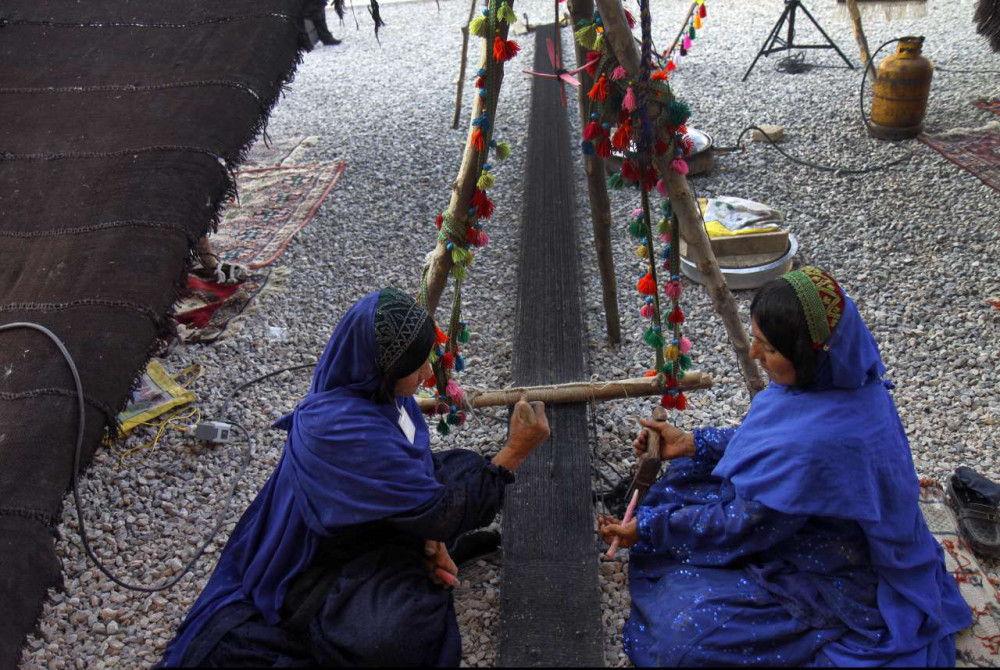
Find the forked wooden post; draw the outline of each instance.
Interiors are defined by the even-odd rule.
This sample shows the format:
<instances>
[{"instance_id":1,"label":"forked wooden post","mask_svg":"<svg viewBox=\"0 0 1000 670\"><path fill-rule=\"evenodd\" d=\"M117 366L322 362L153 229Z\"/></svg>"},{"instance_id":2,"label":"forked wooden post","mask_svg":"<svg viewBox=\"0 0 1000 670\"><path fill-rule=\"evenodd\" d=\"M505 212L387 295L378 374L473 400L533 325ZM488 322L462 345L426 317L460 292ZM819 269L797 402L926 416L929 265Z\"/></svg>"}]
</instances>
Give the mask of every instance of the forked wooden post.
<instances>
[{"instance_id":1,"label":"forked wooden post","mask_svg":"<svg viewBox=\"0 0 1000 670\"><path fill-rule=\"evenodd\" d=\"M617 296L617 285L611 240L612 217L607 189L604 160L596 155L584 156L584 160L596 252L601 283L608 338L611 343L617 345L621 340L621 330ZM587 93L593 84L592 77L584 70L577 75L581 83L578 92L581 129L589 122L587 111L590 102ZM593 15L593 0L569 0L572 22L571 31L580 19L590 20ZM586 63L587 51L574 39L577 67Z\"/></svg>"},{"instance_id":2,"label":"forked wooden post","mask_svg":"<svg viewBox=\"0 0 1000 670\"><path fill-rule=\"evenodd\" d=\"M855 37L859 47L862 64L867 64L871 57L867 39L863 29L860 11L856 0L846 0L846 4L848 8L851 18Z\"/></svg>"},{"instance_id":3,"label":"forked wooden post","mask_svg":"<svg viewBox=\"0 0 1000 670\"><path fill-rule=\"evenodd\" d=\"M475 15L475 11L478 4L478 0L471 0L469 15L465 26L462 27L462 52L460 64L460 69L457 86L455 109L453 119L452 128L457 129L459 125L465 79L466 75L468 45L470 32L470 24Z\"/></svg>"},{"instance_id":4,"label":"forked wooden post","mask_svg":"<svg viewBox=\"0 0 1000 670\"><path fill-rule=\"evenodd\" d=\"M689 253L697 263L699 271L706 277L708 291L714 307L723 322L751 395L764 388L765 384L755 363L749 356L749 339L740 319L736 304L722 274L705 230L700 209L692 194L684 176L676 173L669 167L670 157L665 154L656 158L657 168L663 177L669 193L671 205L680 223L681 233L688 245ZM602 17L605 35L619 62L633 79L637 79L640 71L640 54L626 19L620 0L595 0ZM650 100L650 116L655 119L660 113L659 105ZM673 138L664 138L667 142Z\"/></svg>"}]
</instances>

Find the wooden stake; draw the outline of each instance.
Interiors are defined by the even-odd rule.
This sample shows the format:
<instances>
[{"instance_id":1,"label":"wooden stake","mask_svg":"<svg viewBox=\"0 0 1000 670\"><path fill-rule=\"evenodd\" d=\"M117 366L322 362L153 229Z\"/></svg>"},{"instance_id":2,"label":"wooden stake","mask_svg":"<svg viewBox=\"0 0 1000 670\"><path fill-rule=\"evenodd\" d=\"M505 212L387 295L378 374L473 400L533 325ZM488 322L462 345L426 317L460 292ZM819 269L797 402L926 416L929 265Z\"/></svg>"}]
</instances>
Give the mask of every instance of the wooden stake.
<instances>
[{"instance_id":1,"label":"wooden stake","mask_svg":"<svg viewBox=\"0 0 1000 670\"><path fill-rule=\"evenodd\" d=\"M460 168L452 189L448 212L457 224L462 225L468 218L468 211L479 175L478 153L471 141L467 140ZM431 257L426 279L426 303L429 314L433 317L453 264L450 251L445 248L445 244L439 241ZM491 84L485 97L476 96L476 100L472 107L472 120L485 112L495 128L497 101L504 73L503 64L497 64L495 79ZM493 48L493 39L483 39L479 68L485 68ZM509 28L506 23L500 22L499 37L506 40ZM476 128L470 122L469 139ZM508 0L508 4L513 8L514 0ZM492 131L487 134L487 139L492 138Z\"/></svg>"},{"instance_id":2,"label":"wooden stake","mask_svg":"<svg viewBox=\"0 0 1000 670\"><path fill-rule=\"evenodd\" d=\"M854 34L859 47L862 64L867 64L871 57L869 48L862 24L860 11L856 0L845 0L852 20Z\"/></svg>"},{"instance_id":3,"label":"wooden stake","mask_svg":"<svg viewBox=\"0 0 1000 670\"><path fill-rule=\"evenodd\" d=\"M459 125L467 63L467 55L470 30L469 25L474 17L476 8L478 4L478 0L471 0L471 4L468 19L466 25L461 28L463 38L462 45L462 51L454 114L453 119L452 128L457 129Z\"/></svg>"},{"instance_id":4,"label":"wooden stake","mask_svg":"<svg viewBox=\"0 0 1000 670\"><path fill-rule=\"evenodd\" d=\"M621 330L617 296L617 285L611 239L612 217L607 187L604 160L597 155L584 156L584 162L598 267L601 280L603 303L606 319L606 326L609 342L617 346L621 340ZM588 109L590 100L587 94L593 84L592 77L585 71L580 71L577 75L581 83L578 93L581 128L589 122ZM591 20L593 15L593 0L569 0L572 22L571 29L581 20ZM586 61L587 51L574 40L577 66L582 66Z\"/></svg>"},{"instance_id":5,"label":"wooden stake","mask_svg":"<svg viewBox=\"0 0 1000 670\"><path fill-rule=\"evenodd\" d=\"M701 212L687 184L686 178L670 169L670 155L664 154L655 160L669 192L672 207L680 222L681 233L688 245L689 253L706 279L708 291L714 307L722 320L737 357L740 368L751 395L763 389L765 384L754 361L749 356L749 339L743 326L735 303L719 267L703 224ZM596 0L604 26L604 34L619 62L634 80L640 71L640 55L634 38L628 26L620 0ZM658 104L649 100L649 113L651 118L656 118L661 110ZM663 138L669 142L673 138Z\"/></svg>"},{"instance_id":6,"label":"wooden stake","mask_svg":"<svg viewBox=\"0 0 1000 670\"><path fill-rule=\"evenodd\" d=\"M467 388L464 408L478 409L485 407L512 406L523 397L528 402L540 401L549 404L561 404L623 399L663 394L662 380L655 377L644 377L615 381L581 382L486 391L479 393ZM685 375L678 388L685 392L710 388L713 382L711 376L696 370L690 370ZM436 407L437 401L434 397L416 397L421 411L430 411Z\"/></svg>"}]
</instances>

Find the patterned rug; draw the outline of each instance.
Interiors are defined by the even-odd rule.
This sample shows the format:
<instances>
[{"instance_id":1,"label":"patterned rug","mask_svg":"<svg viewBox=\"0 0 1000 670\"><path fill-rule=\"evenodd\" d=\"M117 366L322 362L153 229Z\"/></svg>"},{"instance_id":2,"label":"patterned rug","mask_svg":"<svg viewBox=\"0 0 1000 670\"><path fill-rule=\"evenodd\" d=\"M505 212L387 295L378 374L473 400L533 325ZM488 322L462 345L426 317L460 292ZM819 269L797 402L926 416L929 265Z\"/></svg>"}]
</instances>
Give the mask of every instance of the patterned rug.
<instances>
[{"instance_id":1,"label":"patterned rug","mask_svg":"<svg viewBox=\"0 0 1000 670\"><path fill-rule=\"evenodd\" d=\"M309 136L307 137L299 137L281 138L264 142L262 138L256 142L251 149L243 165L244 168L254 168L296 165L305 163L304 159L309 149L318 144L321 138L317 136Z\"/></svg>"},{"instance_id":2,"label":"patterned rug","mask_svg":"<svg viewBox=\"0 0 1000 670\"><path fill-rule=\"evenodd\" d=\"M979 129L957 129L935 134L921 134L919 140L942 154L945 158L970 172L986 184L1000 191L1000 122L992 122Z\"/></svg>"},{"instance_id":3,"label":"patterned rug","mask_svg":"<svg viewBox=\"0 0 1000 670\"><path fill-rule=\"evenodd\" d=\"M175 318L178 323L178 337L187 344L209 344L239 329L239 318L253 311L249 307L251 302L264 292L281 289L289 270L285 268L277 268L264 273L254 274L248 279L238 284L223 285L192 274L188 276L188 294L175 304Z\"/></svg>"},{"instance_id":4,"label":"patterned rug","mask_svg":"<svg viewBox=\"0 0 1000 670\"><path fill-rule=\"evenodd\" d=\"M1000 667L1000 592L977 558L959 535L957 520L952 510L946 503L945 493L939 483L923 480L920 489L920 506L929 528L944 550L947 569L954 577L964 598L969 605L973 615L973 626L959 633L957 640L957 667Z\"/></svg>"},{"instance_id":5,"label":"patterned rug","mask_svg":"<svg viewBox=\"0 0 1000 670\"><path fill-rule=\"evenodd\" d=\"M278 258L298 231L308 224L323 201L333 188L344 171L345 162L334 164L296 165L243 169L238 174L239 202L231 204L220 223L218 232L210 236L214 253L224 261L241 264L253 269L264 267Z\"/></svg>"},{"instance_id":6,"label":"patterned rug","mask_svg":"<svg viewBox=\"0 0 1000 670\"><path fill-rule=\"evenodd\" d=\"M993 112L995 114L1000 115L1000 99L994 99L992 100L980 100L973 103L976 108L985 111Z\"/></svg>"}]
</instances>

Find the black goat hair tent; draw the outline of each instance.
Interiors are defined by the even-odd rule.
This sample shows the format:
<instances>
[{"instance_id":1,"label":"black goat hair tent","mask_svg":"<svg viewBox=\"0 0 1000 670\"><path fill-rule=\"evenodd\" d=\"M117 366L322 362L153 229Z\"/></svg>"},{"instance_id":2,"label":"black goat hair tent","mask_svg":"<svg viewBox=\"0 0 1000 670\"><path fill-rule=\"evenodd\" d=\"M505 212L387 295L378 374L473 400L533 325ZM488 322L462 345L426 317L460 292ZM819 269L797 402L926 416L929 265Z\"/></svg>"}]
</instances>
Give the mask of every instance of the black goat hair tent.
<instances>
[{"instance_id":1,"label":"black goat hair tent","mask_svg":"<svg viewBox=\"0 0 1000 670\"><path fill-rule=\"evenodd\" d=\"M86 405L83 462L88 462L166 328L167 317L184 277L192 244L209 229L233 184L231 173L263 125L298 62L302 0L158 0L154 2L119 0L7 0L0 9L0 326L20 321L42 324L63 340L80 370ZM63 496L71 480L78 423L75 387L68 366L54 345L39 332L17 328L0 334L0 668L16 667L24 638L34 627L47 589L61 580L53 532Z\"/></svg>"}]
</instances>

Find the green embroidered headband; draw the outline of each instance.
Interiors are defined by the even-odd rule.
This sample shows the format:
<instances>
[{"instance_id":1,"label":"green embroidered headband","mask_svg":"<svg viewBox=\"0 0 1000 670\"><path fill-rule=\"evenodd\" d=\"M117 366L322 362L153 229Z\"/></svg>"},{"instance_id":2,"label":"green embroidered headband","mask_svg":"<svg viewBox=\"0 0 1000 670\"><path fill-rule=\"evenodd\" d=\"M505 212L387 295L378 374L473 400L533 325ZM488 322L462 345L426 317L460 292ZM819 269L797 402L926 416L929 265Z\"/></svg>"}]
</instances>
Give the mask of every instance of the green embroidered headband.
<instances>
[{"instance_id":1,"label":"green embroidered headband","mask_svg":"<svg viewBox=\"0 0 1000 670\"><path fill-rule=\"evenodd\" d=\"M813 266L805 266L797 270L781 275L793 288L803 308L814 348L819 349L832 333L843 314L844 298L840 287L830 275Z\"/></svg>"}]
</instances>

